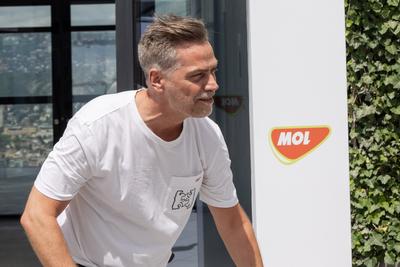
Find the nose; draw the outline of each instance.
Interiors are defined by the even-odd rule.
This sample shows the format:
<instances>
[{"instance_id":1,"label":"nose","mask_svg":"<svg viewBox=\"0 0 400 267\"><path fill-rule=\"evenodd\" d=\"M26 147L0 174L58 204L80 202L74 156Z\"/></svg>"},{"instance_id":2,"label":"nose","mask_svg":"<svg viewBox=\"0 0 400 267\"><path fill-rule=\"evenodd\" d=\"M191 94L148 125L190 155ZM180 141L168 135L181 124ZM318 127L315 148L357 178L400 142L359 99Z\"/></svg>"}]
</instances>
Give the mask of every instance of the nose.
<instances>
[{"instance_id":1,"label":"nose","mask_svg":"<svg viewBox=\"0 0 400 267\"><path fill-rule=\"evenodd\" d=\"M207 91L211 91L216 92L214 91L218 90L219 86L217 82L215 73L211 73L208 78L208 79L205 89Z\"/></svg>"}]
</instances>

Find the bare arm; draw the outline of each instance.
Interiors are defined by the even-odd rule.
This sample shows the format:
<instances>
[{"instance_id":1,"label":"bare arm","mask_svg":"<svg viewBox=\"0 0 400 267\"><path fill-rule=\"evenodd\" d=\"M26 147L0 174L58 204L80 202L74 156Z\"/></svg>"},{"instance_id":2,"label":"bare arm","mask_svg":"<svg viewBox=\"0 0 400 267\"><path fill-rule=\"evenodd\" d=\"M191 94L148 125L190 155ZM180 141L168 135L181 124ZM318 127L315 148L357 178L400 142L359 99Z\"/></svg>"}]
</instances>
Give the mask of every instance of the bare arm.
<instances>
[{"instance_id":1,"label":"bare arm","mask_svg":"<svg viewBox=\"0 0 400 267\"><path fill-rule=\"evenodd\" d=\"M229 208L219 208L208 205L220 235L224 242L227 249L233 260L238 267L262 267L263 265L261 256L251 223L241 206L238 203L236 206Z\"/></svg>"},{"instance_id":2,"label":"bare arm","mask_svg":"<svg viewBox=\"0 0 400 267\"><path fill-rule=\"evenodd\" d=\"M45 196L34 187L33 187L28 199L24 212L21 218L21 223L35 252L43 266L50 267L54 266L61 267L65 267L76 266L68 251L66 243L61 230L56 220L57 217L65 208L68 205L69 201L58 201Z\"/></svg>"}]
</instances>

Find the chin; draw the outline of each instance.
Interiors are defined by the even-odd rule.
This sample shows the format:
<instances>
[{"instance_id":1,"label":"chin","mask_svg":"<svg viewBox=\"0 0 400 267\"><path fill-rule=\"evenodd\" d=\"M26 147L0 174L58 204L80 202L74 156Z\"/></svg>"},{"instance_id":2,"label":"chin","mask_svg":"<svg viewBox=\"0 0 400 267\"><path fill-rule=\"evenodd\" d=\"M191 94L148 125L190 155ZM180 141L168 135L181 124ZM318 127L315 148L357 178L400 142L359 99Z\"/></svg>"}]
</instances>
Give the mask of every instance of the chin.
<instances>
[{"instance_id":1,"label":"chin","mask_svg":"<svg viewBox=\"0 0 400 267\"><path fill-rule=\"evenodd\" d=\"M209 116L212 112L212 109L210 110L205 111L205 110L197 112L193 112L191 115L191 117L196 118L201 118Z\"/></svg>"}]
</instances>

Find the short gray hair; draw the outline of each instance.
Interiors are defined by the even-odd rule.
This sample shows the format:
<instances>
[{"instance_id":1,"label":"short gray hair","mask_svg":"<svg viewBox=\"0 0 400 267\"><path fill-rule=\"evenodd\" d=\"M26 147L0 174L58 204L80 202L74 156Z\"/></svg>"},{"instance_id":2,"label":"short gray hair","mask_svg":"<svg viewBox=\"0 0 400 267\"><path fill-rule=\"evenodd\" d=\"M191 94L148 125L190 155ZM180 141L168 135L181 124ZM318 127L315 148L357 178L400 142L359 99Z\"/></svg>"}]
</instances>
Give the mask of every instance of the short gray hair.
<instances>
[{"instance_id":1,"label":"short gray hair","mask_svg":"<svg viewBox=\"0 0 400 267\"><path fill-rule=\"evenodd\" d=\"M177 63L176 54L176 48L185 44L198 43L203 43L208 41L208 33L203 22L201 20L189 17L182 17L174 15L165 15L161 16L155 16L153 21L146 29L140 40L138 47L138 56L141 67L147 79L148 71L151 67L155 67L163 71L167 71L175 68Z\"/></svg>"}]
</instances>

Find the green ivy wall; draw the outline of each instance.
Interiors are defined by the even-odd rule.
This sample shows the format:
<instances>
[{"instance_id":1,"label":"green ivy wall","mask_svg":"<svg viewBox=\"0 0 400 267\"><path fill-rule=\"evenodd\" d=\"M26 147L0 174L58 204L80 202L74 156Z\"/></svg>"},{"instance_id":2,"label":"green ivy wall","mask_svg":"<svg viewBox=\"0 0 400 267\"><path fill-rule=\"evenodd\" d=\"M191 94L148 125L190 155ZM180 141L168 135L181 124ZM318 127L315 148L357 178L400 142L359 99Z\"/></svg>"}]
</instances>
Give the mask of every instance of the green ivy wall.
<instances>
[{"instance_id":1,"label":"green ivy wall","mask_svg":"<svg viewBox=\"0 0 400 267\"><path fill-rule=\"evenodd\" d=\"M346 31L349 129L351 203L352 213L352 236L353 266L361 266L374 267L383 262L391 266L400 263L400 7L399 0L345 0L346 16Z\"/></svg>"}]
</instances>

